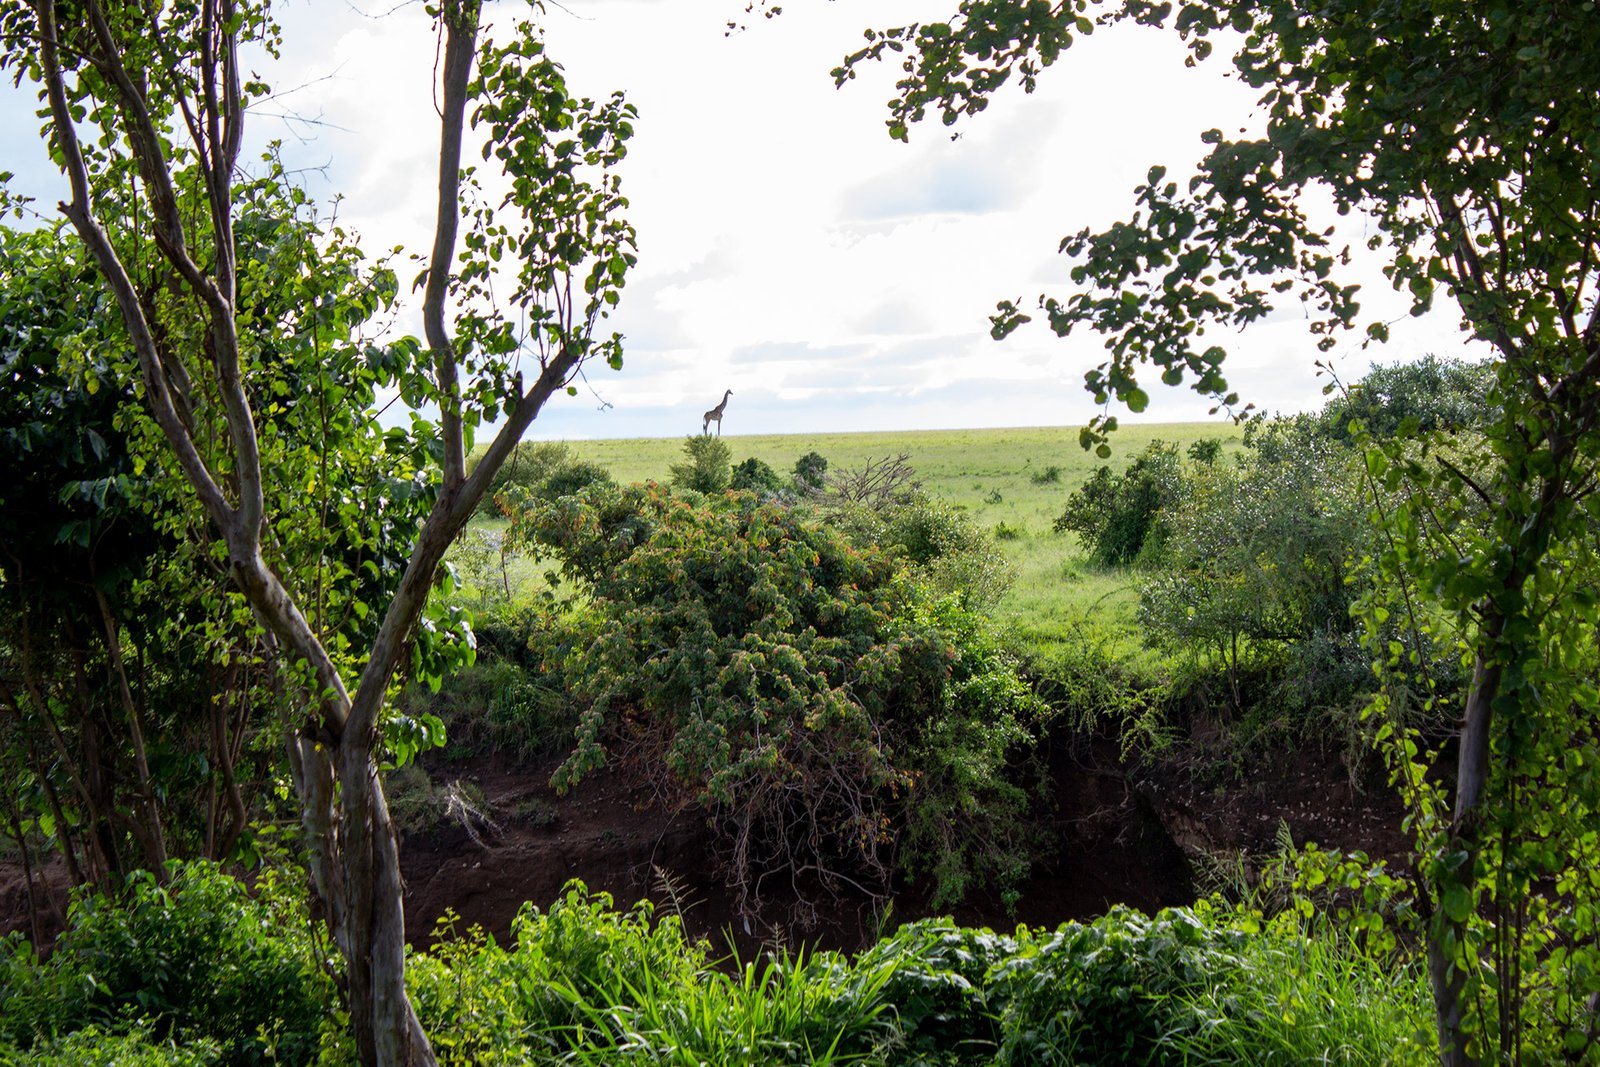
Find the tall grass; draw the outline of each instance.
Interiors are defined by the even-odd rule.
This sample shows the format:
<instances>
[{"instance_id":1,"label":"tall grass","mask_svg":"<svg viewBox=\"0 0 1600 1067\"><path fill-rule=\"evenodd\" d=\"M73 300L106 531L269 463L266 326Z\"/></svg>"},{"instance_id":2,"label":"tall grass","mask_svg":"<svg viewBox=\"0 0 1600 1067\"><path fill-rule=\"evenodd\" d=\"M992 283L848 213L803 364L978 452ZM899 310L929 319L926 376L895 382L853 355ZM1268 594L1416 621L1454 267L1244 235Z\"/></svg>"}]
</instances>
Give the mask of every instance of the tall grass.
<instances>
[{"instance_id":1,"label":"tall grass","mask_svg":"<svg viewBox=\"0 0 1600 1067\"><path fill-rule=\"evenodd\" d=\"M1001 934L934 919L904 925L861 954L779 952L751 960L718 960L708 943L687 938L676 914L657 915L647 902L625 912L575 882L549 909L524 908L508 946L446 923L434 948L407 961L411 997L444 1067L504 1065L781 1065L911 1067L1190 1065L1404 1065L1427 1062L1433 1045L1427 985L1419 970L1364 951L1349 942L1310 934L1295 918L1264 924L1255 913L1206 904L1146 916L1120 908L1091 923ZM242 887L211 867L175 868L168 926L139 901L100 899L74 908L75 929L46 963L13 939L0 944L0 1064L17 1067L111 1064L144 1067L263 1067L268 1064L352 1065L355 1056L329 981L310 957L327 958L306 938L305 917L267 927ZM250 991L249 1011L218 1015L218 995ZM268 958L291 961L267 977L238 963ZM199 919L197 909L222 894L237 902ZM204 980L158 983L174 967ZM114 949L122 972L104 971L112 955Z\"/></svg>"},{"instance_id":2,"label":"tall grass","mask_svg":"<svg viewBox=\"0 0 1600 1067\"><path fill-rule=\"evenodd\" d=\"M1344 1065L1423 1064L1432 1061L1435 1047L1430 992L1419 961L1404 961L1371 955L1332 934L1309 935L1298 928L1246 942L1241 956L1247 979L1208 987L1190 996L1189 1004L1200 1024L1172 1036L1171 1046L1178 1061L1193 1066L1249 1064L1258 1067L1298 1067L1302 1065Z\"/></svg>"},{"instance_id":3,"label":"tall grass","mask_svg":"<svg viewBox=\"0 0 1600 1067\"><path fill-rule=\"evenodd\" d=\"M546 914L530 909L519 922L515 948L506 951L479 935L448 943L412 963L415 1000L445 1065L493 1063L720 1065L1028 1065L1363 1065L1424 1063L1432 1046L1427 986L1419 973L1344 942L1312 936L1292 921L1263 925L1254 914L1203 905L1146 917L1122 908L1093 923L1001 935L937 920L908 924L855 958L832 952L775 954L756 961L714 963L706 943L686 941L673 916L656 921L646 905L622 915L575 884Z\"/></svg>"}]
</instances>

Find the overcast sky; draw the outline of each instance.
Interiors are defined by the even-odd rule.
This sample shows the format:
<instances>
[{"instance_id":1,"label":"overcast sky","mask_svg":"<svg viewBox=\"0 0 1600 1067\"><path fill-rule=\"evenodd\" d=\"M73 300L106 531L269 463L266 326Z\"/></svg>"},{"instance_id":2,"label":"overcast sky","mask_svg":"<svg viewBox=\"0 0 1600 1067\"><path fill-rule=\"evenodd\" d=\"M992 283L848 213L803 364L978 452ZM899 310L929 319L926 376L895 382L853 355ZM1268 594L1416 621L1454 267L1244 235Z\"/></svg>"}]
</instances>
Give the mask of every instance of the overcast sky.
<instances>
[{"instance_id":1,"label":"overcast sky","mask_svg":"<svg viewBox=\"0 0 1600 1067\"><path fill-rule=\"evenodd\" d=\"M671 436L700 431L702 412L733 390L723 423L728 434L1081 424L1097 411L1080 378L1103 354L1094 335L1060 341L1042 327L1026 327L1001 344L987 336L995 301L1066 292L1068 261L1055 253L1061 236L1128 216L1134 187L1154 162L1182 177L1201 152L1200 131L1258 126L1250 90L1227 78L1223 61L1186 71L1177 39L1137 27L1099 33L1073 47L1030 96L1010 86L953 141L939 124L913 128L910 145L889 140L883 123L896 67L877 67L838 91L829 74L867 28L949 15L955 0L796 0L779 16L727 37L726 22L743 15L742 0L570 0L542 15L551 55L566 66L572 89L597 98L621 88L640 111L622 178L639 238L639 261L612 322L626 336L624 370L594 369L579 396L557 398L536 423L529 438ZM431 99L436 37L419 2L395 7L386 0L289 0L277 7L286 30L284 62L262 72L286 96L263 107L250 129L257 143L279 137L319 201L343 196L339 217L377 251L399 244L423 252L430 241L438 126ZM1300 410L1321 404L1314 345L1297 307L1230 340L1227 369L1232 386L1263 410ZM54 203L63 186L45 167L30 93L0 90L0 169L17 170L19 187ZM1363 352L1353 334L1333 354L1343 375L1357 378L1372 361L1464 352L1454 316L1447 311L1401 324L1387 349ZM1191 392L1152 384L1148 421L1203 419L1210 404ZM1363 310L1392 318L1403 310L1370 264ZM315 125L273 117L283 111L320 120Z\"/></svg>"}]
</instances>

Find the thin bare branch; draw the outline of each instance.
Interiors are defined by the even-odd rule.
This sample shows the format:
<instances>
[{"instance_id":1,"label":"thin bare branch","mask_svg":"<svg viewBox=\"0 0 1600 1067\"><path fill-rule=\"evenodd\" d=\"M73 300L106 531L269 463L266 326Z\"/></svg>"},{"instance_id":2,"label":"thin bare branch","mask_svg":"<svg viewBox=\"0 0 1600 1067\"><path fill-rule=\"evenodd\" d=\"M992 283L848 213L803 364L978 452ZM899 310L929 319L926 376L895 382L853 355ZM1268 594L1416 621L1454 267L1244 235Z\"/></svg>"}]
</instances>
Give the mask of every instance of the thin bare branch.
<instances>
[{"instance_id":1,"label":"thin bare branch","mask_svg":"<svg viewBox=\"0 0 1600 1067\"><path fill-rule=\"evenodd\" d=\"M446 3L441 13L446 35L435 239L429 263L423 308L424 330L432 354L438 388L444 450L442 496L453 494L465 479L464 440L457 355L445 326L444 307L449 286L459 220L461 152L468 83L474 56L479 5L475 0Z\"/></svg>"}]
</instances>

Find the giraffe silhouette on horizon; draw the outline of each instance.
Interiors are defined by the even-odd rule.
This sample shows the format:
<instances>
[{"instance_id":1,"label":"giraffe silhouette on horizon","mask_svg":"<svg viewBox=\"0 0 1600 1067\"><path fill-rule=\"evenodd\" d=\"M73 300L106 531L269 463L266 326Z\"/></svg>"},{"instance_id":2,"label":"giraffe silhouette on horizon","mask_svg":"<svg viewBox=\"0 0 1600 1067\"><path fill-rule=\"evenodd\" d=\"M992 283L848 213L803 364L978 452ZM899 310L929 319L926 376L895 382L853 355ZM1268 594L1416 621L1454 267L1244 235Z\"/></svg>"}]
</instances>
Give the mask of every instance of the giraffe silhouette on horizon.
<instances>
[{"instance_id":1,"label":"giraffe silhouette on horizon","mask_svg":"<svg viewBox=\"0 0 1600 1067\"><path fill-rule=\"evenodd\" d=\"M727 390L721 402L714 408L705 412L703 416L703 434L709 434L709 424L715 420L718 427L718 436L721 436L723 413L731 396L731 390Z\"/></svg>"}]
</instances>

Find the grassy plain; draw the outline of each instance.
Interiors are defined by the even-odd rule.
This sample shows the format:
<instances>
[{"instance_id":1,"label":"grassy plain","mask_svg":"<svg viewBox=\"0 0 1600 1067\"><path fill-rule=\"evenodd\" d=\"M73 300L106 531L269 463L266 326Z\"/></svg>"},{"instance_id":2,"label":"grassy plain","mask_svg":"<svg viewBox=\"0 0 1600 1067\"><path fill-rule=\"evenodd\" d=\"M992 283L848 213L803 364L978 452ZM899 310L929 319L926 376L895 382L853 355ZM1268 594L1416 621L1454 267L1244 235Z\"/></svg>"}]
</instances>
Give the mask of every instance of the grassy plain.
<instances>
[{"instance_id":1,"label":"grassy plain","mask_svg":"<svg viewBox=\"0 0 1600 1067\"><path fill-rule=\"evenodd\" d=\"M1038 645L1087 618L1102 632L1125 636L1130 646L1139 644L1132 632L1134 596L1126 571L1105 571L1087 564L1075 536L1054 533L1051 527L1069 495L1103 464L1120 471L1154 439L1185 447L1204 438L1221 438L1226 454L1240 447L1241 431L1226 420L1210 423L1125 425L1112 436L1113 456L1104 461L1079 446L1077 427L1058 427L725 437L735 463L753 455L787 477L799 457L814 450L827 458L831 469L861 467L870 461L904 454L928 493L966 511L984 528L998 532L997 545L1015 569L1015 582L996 614L1024 641ZM619 482L668 481L672 464L683 460L683 438L572 441L574 455L602 464Z\"/></svg>"}]
</instances>

